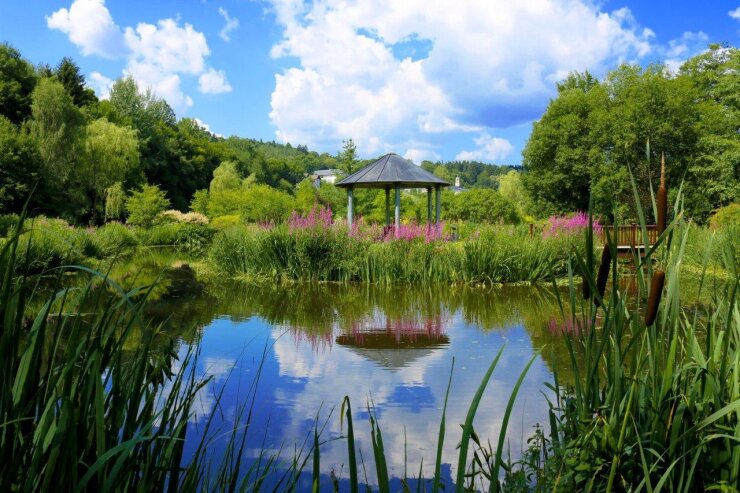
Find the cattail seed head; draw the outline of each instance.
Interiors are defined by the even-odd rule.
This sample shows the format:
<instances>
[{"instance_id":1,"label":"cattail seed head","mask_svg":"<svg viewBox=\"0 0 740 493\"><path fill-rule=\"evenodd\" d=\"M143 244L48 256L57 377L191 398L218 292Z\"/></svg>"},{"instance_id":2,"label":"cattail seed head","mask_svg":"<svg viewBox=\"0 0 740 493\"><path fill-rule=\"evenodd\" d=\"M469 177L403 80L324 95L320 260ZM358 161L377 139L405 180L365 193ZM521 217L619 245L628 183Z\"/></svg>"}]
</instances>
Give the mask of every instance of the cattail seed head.
<instances>
[{"instance_id":1,"label":"cattail seed head","mask_svg":"<svg viewBox=\"0 0 740 493\"><path fill-rule=\"evenodd\" d=\"M611 250L609 245L605 245L602 254L597 277L596 286L599 296L594 298L594 304L598 307L600 304L599 299L603 299L604 294L609 275L610 268L612 260Z\"/></svg>"},{"instance_id":2,"label":"cattail seed head","mask_svg":"<svg viewBox=\"0 0 740 493\"><path fill-rule=\"evenodd\" d=\"M647 326L651 326L655 321L660 302L665 281L665 271L656 271L653 275L651 284L645 316L645 322Z\"/></svg>"}]
</instances>

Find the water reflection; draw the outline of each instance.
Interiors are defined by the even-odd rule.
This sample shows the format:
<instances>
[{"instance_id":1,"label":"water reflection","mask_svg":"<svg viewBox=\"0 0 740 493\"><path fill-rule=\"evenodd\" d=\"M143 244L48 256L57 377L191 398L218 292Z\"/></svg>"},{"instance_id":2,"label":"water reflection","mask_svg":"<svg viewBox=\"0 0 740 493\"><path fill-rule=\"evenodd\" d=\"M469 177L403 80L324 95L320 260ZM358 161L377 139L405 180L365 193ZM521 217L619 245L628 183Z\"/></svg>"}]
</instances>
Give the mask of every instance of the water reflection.
<instances>
[{"instance_id":1,"label":"water reflection","mask_svg":"<svg viewBox=\"0 0 740 493\"><path fill-rule=\"evenodd\" d=\"M362 450L368 471L373 470L367 404L372 398L384 437L390 473L401 478L406 457L414 476L424 457L424 476L431 477L440 416L453 356L456 360L449 402L444 474L448 479L454 476L460 429L452 424L464 422L470 400L494 355L506 343L503 356L481 403L475 425L478 436L496 439L507 401L516 380L529 358L546 345L524 381L509 428L509 448L513 457L519 456L536 423L547 423L547 406L542 392L556 361L566 361L560 337L550 329L551 320L559 320L557 303L547 290L532 288L480 288L444 286L420 288L328 285L250 286L240 285L196 286L195 292L184 287L196 282L190 269L183 265L164 276L168 287L151 303L147 313L180 337L183 353L189 345L199 345L198 375L213 376L213 383L202 391L189 434L188 448L203 429L202 417L216 410L213 426L226 431L245 423L240 411L246 399L254 398L251 430L261 430L249 438L248 462L258 456L261 446L271 451L288 450L287 460L292 458L293 444L302 442L313 430L314 418L328 419L325 439L340 437L339 417L335 408L347 394L353 403L358 447ZM346 480L346 441L328 441L321 449L322 469ZM225 445L225 434L214 441L215 452ZM215 404L222 389L221 404ZM259 384L252 387L259 372Z\"/></svg>"}]
</instances>

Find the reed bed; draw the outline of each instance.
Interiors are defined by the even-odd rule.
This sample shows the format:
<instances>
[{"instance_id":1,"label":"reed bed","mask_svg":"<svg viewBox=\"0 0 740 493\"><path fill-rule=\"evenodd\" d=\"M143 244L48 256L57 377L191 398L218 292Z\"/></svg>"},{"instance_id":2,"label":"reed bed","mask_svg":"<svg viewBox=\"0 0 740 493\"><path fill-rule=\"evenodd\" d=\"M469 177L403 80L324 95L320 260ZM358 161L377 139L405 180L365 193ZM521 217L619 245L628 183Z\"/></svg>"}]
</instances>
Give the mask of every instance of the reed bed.
<instances>
[{"instance_id":1,"label":"reed bed","mask_svg":"<svg viewBox=\"0 0 740 493\"><path fill-rule=\"evenodd\" d=\"M581 235L553 235L547 238L539 234L531 236L525 229L509 226L483 228L473 237L463 241L451 242L439 236L432 240L421 236L414 238L385 238L354 234L341 225L293 230L286 225L267 228L237 226L219 233L214 239L209 252L209 261L217 273L230 278L247 278L253 280L268 280L361 282L385 284L402 283L530 283L547 282L551 275L565 278L567 260L583 245Z\"/></svg>"}]
</instances>

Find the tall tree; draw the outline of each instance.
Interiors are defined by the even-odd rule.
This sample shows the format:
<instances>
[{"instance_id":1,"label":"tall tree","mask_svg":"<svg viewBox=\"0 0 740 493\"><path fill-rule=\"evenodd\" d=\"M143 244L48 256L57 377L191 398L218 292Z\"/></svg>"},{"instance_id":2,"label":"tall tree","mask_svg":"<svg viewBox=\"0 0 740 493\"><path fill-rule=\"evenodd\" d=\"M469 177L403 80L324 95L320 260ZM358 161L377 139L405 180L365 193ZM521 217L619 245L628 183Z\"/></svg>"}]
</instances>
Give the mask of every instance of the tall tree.
<instances>
[{"instance_id":1,"label":"tall tree","mask_svg":"<svg viewBox=\"0 0 740 493\"><path fill-rule=\"evenodd\" d=\"M22 58L19 51L6 43L0 43L0 114L6 117L17 126L30 116L31 104L31 96L36 83L36 78L34 67L28 62Z\"/></svg>"},{"instance_id":2,"label":"tall tree","mask_svg":"<svg viewBox=\"0 0 740 493\"><path fill-rule=\"evenodd\" d=\"M33 135L37 139L41 158L48 178L64 186L69 178L76 158L75 150L78 145L82 131L83 117L64 88L57 80L45 78L39 81L33 93L32 100L32 118L30 126Z\"/></svg>"},{"instance_id":3,"label":"tall tree","mask_svg":"<svg viewBox=\"0 0 740 493\"><path fill-rule=\"evenodd\" d=\"M0 115L0 211L7 212L19 212L36 182L40 177L39 158L35 142L25 131L18 128L5 116Z\"/></svg>"},{"instance_id":4,"label":"tall tree","mask_svg":"<svg viewBox=\"0 0 740 493\"><path fill-rule=\"evenodd\" d=\"M92 89L86 87L84 75L80 71L78 65L70 58L64 57L57 66L54 71L54 75L65 88L72 98L75 105L81 107L97 101L97 97Z\"/></svg>"},{"instance_id":5,"label":"tall tree","mask_svg":"<svg viewBox=\"0 0 740 493\"><path fill-rule=\"evenodd\" d=\"M349 175L356 171L355 167L357 162L357 148L352 138L349 138L343 141L343 146L338 159L342 170Z\"/></svg>"},{"instance_id":6,"label":"tall tree","mask_svg":"<svg viewBox=\"0 0 740 493\"><path fill-rule=\"evenodd\" d=\"M98 119L87 125L84 146L84 161L79 170L81 180L90 198L91 204L91 218L94 222L101 217L103 210L101 201L104 197L106 189L118 182L123 182L139 165L138 139L135 130L124 127L120 127L103 119Z\"/></svg>"}]
</instances>

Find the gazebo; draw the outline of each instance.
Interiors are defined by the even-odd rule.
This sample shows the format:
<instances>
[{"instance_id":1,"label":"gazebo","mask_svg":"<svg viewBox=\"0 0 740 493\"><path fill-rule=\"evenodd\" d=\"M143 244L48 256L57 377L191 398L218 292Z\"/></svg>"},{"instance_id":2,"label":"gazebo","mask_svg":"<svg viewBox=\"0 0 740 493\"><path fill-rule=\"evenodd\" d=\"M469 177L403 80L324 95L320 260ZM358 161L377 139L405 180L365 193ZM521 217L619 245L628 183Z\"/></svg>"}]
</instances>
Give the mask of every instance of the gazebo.
<instances>
[{"instance_id":1,"label":"gazebo","mask_svg":"<svg viewBox=\"0 0 740 493\"><path fill-rule=\"evenodd\" d=\"M346 177L335 185L347 189L348 197L348 222L351 227L354 220L354 205L353 192L355 188L373 188L385 190L386 218L386 225L390 226L390 190L395 189L395 228L400 227L400 195L401 189L414 188L427 188L427 201L428 223L432 224L432 190L434 189L436 197L436 206L435 223L439 223L441 211L441 188L449 186L449 183L428 172L410 161L394 153L390 153L383 156L373 163Z\"/></svg>"}]
</instances>

